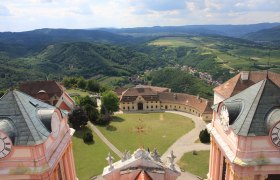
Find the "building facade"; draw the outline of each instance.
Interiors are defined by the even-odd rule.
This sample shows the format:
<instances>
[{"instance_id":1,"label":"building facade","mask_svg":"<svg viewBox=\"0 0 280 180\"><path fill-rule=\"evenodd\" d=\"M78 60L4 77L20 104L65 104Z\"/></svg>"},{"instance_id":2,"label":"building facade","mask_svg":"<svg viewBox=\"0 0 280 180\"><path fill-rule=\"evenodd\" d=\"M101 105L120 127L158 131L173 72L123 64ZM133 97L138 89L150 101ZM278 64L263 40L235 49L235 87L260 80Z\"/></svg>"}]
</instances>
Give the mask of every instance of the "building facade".
<instances>
[{"instance_id":1,"label":"building facade","mask_svg":"<svg viewBox=\"0 0 280 180\"><path fill-rule=\"evenodd\" d=\"M125 112L136 111L151 111L172 110L186 112L192 114L201 118L206 121L211 121L212 117L211 103L206 99L200 97L182 93L172 93L170 89L166 88L159 87L138 85L138 86L124 90L120 95L120 110Z\"/></svg>"},{"instance_id":2,"label":"building facade","mask_svg":"<svg viewBox=\"0 0 280 180\"><path fill-rule=\"evenodd\" d=\"M75 105L75 101L65 92L65 88L61 85L58 83L54 81L26 81L28 82L24 82L19 85L19 90L35 98L40 100L53 106L55 106L63 110L65 110L69 112L74 109Z\"/></svg>"},{"instance_id":3,"label":"building facade","mask_svg":"<svg viewBox=\"0 0 280 180\"><path fill-rule=\"evenodd\" d=\"M60 109L40 101L30 96L19 91L10 91L0 99L0 179L10 180L11 179L18 179L23 180L27 179L54 180L76 180L76 174L72 149L72 145L71 136L75 133L73 129L69 128L67 121L67 117Z\"/></svg>"},{"instance_id":4,"label":"building facade","mask_svg":"<svg viewBox=\"0 0 280 180\"><path fill-rule=\"evenodd\" d=\"M239 180L243 179L254 180L273 180L280 179L280 97L279 74L274 73L256 72L246 72L245 76L242 80L242 73L239 74L215 89L219 96L216 100L217 103L213 106L214 113L212 122L206 126L211 135L211 142L209 168L208 179L213 180ZM225 90L227 92L221 92Z\"/></svg>"}]
</instances>

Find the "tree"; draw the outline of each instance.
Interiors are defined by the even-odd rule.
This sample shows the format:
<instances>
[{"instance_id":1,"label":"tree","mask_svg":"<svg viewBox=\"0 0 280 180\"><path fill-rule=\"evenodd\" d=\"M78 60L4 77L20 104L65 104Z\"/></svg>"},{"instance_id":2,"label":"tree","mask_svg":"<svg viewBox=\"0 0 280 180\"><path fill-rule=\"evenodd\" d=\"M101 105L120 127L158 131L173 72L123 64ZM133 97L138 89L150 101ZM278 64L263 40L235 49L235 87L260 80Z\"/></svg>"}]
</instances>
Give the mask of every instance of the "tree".
<instances>
[{"instance_id":1,"label":"tree","mask_svg":"<svg viewBox=\"0 0 280 180\"><path fill-rule=\"evenodd\" d=\"M85 134L84 132L83 139L84 143L93 143L94 141L93 136L91 132L86 132Z\"/></svg>"},{"instance_id":2,"label":"tree","mask_svg":"<svg viewBox=\"0 0 280 180\"><path fill-rule=\"evenodd\" d=\"M208 129L205 129L201 131L199 135L199 138L202 143L210 143L210 135L207 130Z\"/></svg>"},{"instance_id":3,"label":"tree","mask_svg":"<svg viewBox=\"0 0 280 180\"><path fill-rule=\"evenodd\" d=\"M95 92L99 92L100 90L100 86L98 82L94 79L90 79L87 81L86 88L87 90Z\"/></svg>"},{"instance_id":4,"label":"tree","mask_svg":"<svg viewBox=\"0 0 280 180\"><path fill-rule=\"evenodd\" d=\"M84 106L88 104L89 105L93 105L91 106L97 107L97 103L96 100L92 98L87 95L88 96L83 97L80 97L79 101L79 105L83 107Z\"/></svg>"},{"instance_id":5,"label":"tree","mask_svg":"<svg viewBox=\"0 0 280 180\"><path fill-rule=\"evenodd\" d=\"M81 76L78 80L77 85L78 88L85 89L87 84L86 80L82 77Z\"/></svg>"},{"instance_id":6,"label":"tree","mask_svg":"<svg viewBox=\"0 0 280 180\"><path fill-rule=\"evenodd\" d=\"M90 96L84 96L86 97L82 97L79 99L79 103L80 107L82 107L84 111L85 111L87 115L89 120L94 123L98 120L99 116L99 111L97 109L97 103L95 99L88 97Z\"/></svg>"},{"instance_id":7,"label":"tree","mask_svg":"<svg viewBox=\"0 0 280 180\"><path fill-rule=\"evenodd\" d=\"M88 118L85 112L82 108L78 107L72 111L69 115L69 121L72 125L74 129L80 129L81 127L86 125L88 121Z\"/></svg>"},{"instance_id":8,"label":"tree","mask_svg":"<svg viewBox=\"0 0 280 180\"><path fill-rule=\"evenodd\" d=\"M112 91L107 91L103 93L102 94L101 102L104 107L108 112L109 114L113 114L111 113L118 111L119 107L119 100L116 94Z\"/></svg>"}]
</instances>

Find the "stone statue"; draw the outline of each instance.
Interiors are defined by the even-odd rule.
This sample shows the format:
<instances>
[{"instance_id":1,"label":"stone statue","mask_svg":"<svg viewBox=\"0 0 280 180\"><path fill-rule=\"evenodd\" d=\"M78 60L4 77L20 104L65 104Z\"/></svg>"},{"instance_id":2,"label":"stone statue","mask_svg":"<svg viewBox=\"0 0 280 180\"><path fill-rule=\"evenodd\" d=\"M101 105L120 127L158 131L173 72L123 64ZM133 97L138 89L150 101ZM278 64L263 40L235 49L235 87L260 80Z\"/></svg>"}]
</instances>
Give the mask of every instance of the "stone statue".
<instances>
[{"instance_id":1,"label":"stone statue","mask_svg":"<svg viewBox=\"0 0 280 180\"><path fill-rule=\"evenodd\" d=\"M151 155L154 160L158 162L162 162L160 158L160 154L158 152L156 148L155 148L152 153L152 155Z\"/></svg>"},{"instance_id":2,"label":"stone statue","mask_svg":"<svg viewBox=\"0 0 280 180\"><path fill-rule=\"evenodd\" d=\"M173 150L171 150L170 155L168 158L170 163L170 167L172 170L176 170L175 169L174 161L176 157L173 152Z\"/></svg>"},{"instance_id":3,"label":"stone statue","mask_svg":"<svg viewBox=\"0 0 280 180\"><path fill-rule=\"evenodd\" d=\"M106 159L108 161L109 169L110 170L112 170L113 169L113 165L112 164L114 159L111 155L109 151L108 156Z\"/></svg>"},{"instance_id":4,"label":"stone statue","mask_svg":"<svg viewBox=\"0 0 280 180\"><path fill-rule=\"evenodd\" d=\"M123 154L122 158L122 162L127 160L131 158L131 156L130 151L125 150L125 152Z\"/></svg>"}]
</instances>

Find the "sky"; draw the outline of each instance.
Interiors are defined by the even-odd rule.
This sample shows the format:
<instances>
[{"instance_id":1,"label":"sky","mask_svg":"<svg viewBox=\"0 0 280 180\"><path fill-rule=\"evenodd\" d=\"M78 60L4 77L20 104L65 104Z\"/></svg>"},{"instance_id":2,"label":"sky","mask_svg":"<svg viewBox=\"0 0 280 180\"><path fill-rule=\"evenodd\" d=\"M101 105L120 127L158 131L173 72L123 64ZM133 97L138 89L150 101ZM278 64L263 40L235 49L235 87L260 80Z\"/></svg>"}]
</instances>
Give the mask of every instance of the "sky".
<instances>
[{"instance_id":1,"label":"sky","mask_svg":"<svg viewBox=\"0 0 280 180\"><path fill-rule=\"evenodd\" d=\"M280 22L280 0L0 0L0 32L11 31L16 32L44 28L58 28L81 29L107 27L123 28L132 27L163 26L197 25L204 24L251 24L265 22Z\"/></svg>"}]
</instances>

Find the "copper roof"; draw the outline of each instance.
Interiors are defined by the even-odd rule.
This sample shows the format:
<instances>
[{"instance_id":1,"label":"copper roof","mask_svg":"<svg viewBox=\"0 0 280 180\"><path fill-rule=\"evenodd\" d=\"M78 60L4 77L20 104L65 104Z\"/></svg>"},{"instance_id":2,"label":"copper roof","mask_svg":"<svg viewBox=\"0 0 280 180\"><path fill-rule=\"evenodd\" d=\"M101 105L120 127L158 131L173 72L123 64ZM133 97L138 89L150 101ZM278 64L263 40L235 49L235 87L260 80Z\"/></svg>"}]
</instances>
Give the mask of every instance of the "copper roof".
<instances>
[{"instance_id":1,"label":"copper roof","mask_svg":"<svg viewBox=\"0 0 280 180\"><path fill-rule=\"evenodd\" d=\"M275 72L259 71L250 71L249 73L248 80L241 80L241 73L238 74L221 85L215 88L214 87L214 91L222 96L227 99L228 98L236 94L253 85L254 84L258 83L258 82L267 78L269 79L279 87L280 87L280 74L274 73Z\"/></svg>"},{"instance_id":2,"label":"copper roof","mask_svg":"<svg viewBox=\"0 0 280 180\"><path fill-rule=\"evenodd\" d=\"M19 86L19 90L31 96L36 97L36 95L40 92L44 91L50 96L48 97L52 97L55 95L59 97L62 95L63 91L62 87L56 82L54 81L28 81L21 83Z\"/></svg>"}]
</instances>

